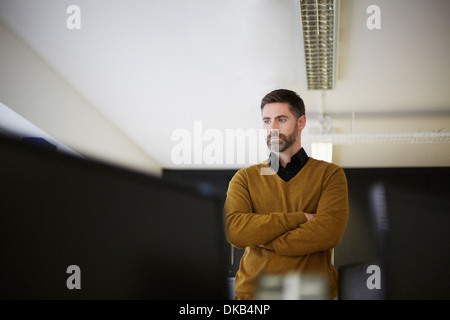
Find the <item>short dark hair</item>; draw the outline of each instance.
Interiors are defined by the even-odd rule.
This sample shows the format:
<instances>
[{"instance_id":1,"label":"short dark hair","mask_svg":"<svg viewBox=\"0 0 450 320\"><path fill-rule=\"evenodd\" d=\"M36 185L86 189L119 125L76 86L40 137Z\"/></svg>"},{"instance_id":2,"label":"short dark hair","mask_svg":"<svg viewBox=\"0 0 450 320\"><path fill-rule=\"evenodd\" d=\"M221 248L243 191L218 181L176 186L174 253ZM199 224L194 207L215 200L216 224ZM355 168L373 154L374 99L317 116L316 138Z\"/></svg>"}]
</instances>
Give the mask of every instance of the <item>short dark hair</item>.
<instances>
[{"instance_id":1,"label":"short dark hair","mask_svg":"<svg viewBox=\"0 0 450 320\"><path fill-rule=\"evenodd\" d=\"M261 105L261 113L265 105L271 103L279 102L284 103L289 103L291 112L298 118L299 117L305 115L305 106L303 101L299 95L295 92L290 90L284 89L279 89L272 91L265 96L262 100Z\"/></svg>"}]
</instances>

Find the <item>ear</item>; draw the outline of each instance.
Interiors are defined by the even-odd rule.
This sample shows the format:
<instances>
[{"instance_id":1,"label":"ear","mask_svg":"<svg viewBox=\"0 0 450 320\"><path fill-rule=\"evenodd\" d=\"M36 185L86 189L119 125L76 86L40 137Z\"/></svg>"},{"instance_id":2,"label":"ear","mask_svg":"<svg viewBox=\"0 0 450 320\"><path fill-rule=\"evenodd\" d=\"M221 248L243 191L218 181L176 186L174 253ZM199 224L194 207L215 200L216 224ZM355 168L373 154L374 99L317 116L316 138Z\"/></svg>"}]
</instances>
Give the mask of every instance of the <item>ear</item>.
<instances>
[{"instance_id":1,"label":"ear","mask_svg":"<svg viewBox=\"0 0 450 320\"><path fill-rule=\"evenodd\" d=\"M303 130L306 125L306 117L307 116L304 115L300 116L297 120L297 126L300 133Z\"/></svg>"}]
</instances>

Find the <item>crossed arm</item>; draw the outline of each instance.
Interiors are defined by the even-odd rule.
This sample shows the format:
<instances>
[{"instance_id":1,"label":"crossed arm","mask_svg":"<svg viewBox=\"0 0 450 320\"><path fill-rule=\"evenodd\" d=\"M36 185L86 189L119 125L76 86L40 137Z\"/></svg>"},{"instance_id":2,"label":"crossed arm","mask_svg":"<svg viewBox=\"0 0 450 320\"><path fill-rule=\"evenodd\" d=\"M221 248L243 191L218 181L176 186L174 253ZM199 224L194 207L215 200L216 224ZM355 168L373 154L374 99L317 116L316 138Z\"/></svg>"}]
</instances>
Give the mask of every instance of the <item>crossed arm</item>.
<instances>
[{"instance_id":1,"label":"crossed arm","mask_svg":"<svg viewBox=\"0 0 450 320\"><path fill-rule=\"evenodd\" d=\"M304 212L305 218L306 216L307 221L309 221L313 220L316 216L316 214L310 213L308 213ZM271 245L269 244L267 244L267 247L262 244L258 245L258 247L264 248L269 249L267 248ZM273 251L273 248L272 249Z\"/></svg>"},{"instance_id":2,"label":"crossed arm","mask_svg":"<svg viewBox=\"0 0 450 320\"><path fill-rule=\"evenodd\" d=\"M342 169L333 171L325 180L315 214L301 211L295 212L272 212L265 214L252 212L251 198L243 176L236 176L230 184L225 207L225 223L227 239L233 245L238 248L251 247L259 247L274 251L282 255L297 256L325 250L336 246L342 237L348 220L348 200L346 179Z\"/></svg>"}]
</instances>

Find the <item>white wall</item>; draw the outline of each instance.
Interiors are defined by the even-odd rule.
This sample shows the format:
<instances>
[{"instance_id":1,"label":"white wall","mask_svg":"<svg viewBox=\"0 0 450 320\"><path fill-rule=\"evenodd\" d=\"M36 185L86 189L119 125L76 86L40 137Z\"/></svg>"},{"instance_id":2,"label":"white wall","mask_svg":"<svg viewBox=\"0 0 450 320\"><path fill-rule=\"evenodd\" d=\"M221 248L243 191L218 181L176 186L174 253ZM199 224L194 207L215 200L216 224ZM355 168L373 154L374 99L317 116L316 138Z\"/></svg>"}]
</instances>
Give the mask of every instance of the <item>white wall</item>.
<instances>
[{"instance_id":1,"label":"white wall","mask_svg":"<svg viewBox=\"0 0 450 320\"><path fill-rule=\"evenodd\" d=\"M87 101L71 87L11 32L7 28L0 24L0 101L7 106L64 144L85 156L151 174L160 176L162 172L161 166L148 155L138 147L104 117Z\"/></svg>"}]
</instances>

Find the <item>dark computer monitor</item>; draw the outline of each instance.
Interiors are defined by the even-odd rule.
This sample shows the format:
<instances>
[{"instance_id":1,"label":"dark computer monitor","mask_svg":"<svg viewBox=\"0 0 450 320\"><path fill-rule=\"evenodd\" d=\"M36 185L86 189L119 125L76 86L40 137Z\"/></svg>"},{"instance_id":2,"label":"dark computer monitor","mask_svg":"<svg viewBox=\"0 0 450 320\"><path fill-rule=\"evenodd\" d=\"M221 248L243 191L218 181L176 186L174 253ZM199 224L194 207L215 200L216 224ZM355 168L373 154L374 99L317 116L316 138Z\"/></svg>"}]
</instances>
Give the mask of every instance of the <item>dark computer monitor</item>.
<instances>
[{"instance_id":1,"label":"dark computer monitor","mask_svg":"<svg viewBox=\"0 0 450 320\"><path fill-rule=\"evenodd\" d=\"M194 187L168 182L152 176L90 160L81 159L0 137L0 299L222 299L227 297L225 250L223 231L221 200L212 194L206 194Z\"/></svg>"},{"instance_id":2,"label":"dark computer monitor","mask_svg":"<svg viewBox=\"0 0 450 320\"><path fill-rule=\"evenodd\" d=\"M448 194L426 193L420 193L403 186L390 184L388 185L379 185L372 195L373 200L381 202L375 212L381 213L386 212L387 219L381 219L381 231L379 243L380 257L385 265L386 285L386 298L391 299L450 299L450 199Z\"/></svg>"},{"instance_id":3,"label":"dark computer monitor","mask_svg":"<svg viewBox=\"0 0 450 320\"><path fill-rule=\"evenodd\" d=\"M374 183L368 190L368 202L371 213L371 220L377 254L373 259L344 265L339 268L339 299L346 300L384 299L405 300L421 300L450 299L450 234L448 230L450 223L450 199L447 192L420 192L400 182ZM379 273L379 286L375 287L370 283L375 275L374 266Z\"/></svg>"}]
</instances>

